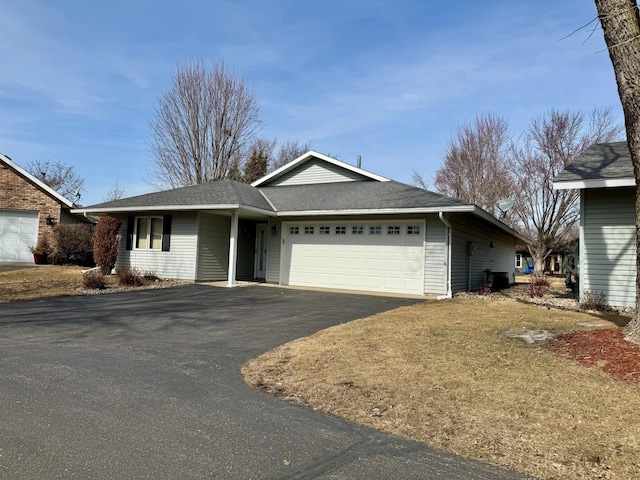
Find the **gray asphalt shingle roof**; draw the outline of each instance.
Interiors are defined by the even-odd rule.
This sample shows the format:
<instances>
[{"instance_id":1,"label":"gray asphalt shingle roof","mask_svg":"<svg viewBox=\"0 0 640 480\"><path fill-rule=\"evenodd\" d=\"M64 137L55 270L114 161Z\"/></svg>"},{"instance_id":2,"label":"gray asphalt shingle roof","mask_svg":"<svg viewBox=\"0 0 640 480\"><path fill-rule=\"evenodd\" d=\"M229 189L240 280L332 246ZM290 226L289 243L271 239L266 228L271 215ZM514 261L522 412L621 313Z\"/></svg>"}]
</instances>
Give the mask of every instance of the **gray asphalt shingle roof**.
<instances>
[{"instance_id":1,"label":"gray asphalt shingle roof","mask_svg":"<svg viewBox=\"0 0 640 480\"><path fill-rule=\"evenodd\" d=\"M344 182L324 184L294 185L288 186L266 187L260 189L269 199L278 211L289 211L293 212L325 210L329 211L352 210L380 209L427 208L438 208L462 206L472 206L465 202L447 197L412 186L393 181L381 182Z\"/></svg>"},{"instance_id":2,"label":"gray asphalt shingle roof","mask_svg":"<svg viewBox=\"0 0 640 480\"><path fill-rule=\"evenodd\" d=\"M88 210L126 208L173 207L219 205L236 205L254 207L269 211L275 211L264 197L268 198L277 211L301 212L306 211L340 211L344 210L438 208L473 206L468 203L419 188L393 181L381 182L372 181L360 182L345 182L271 187L253 187L247 184L229 180L223 180L203 184L158 192L92 205Z\"/></svg>"},{"instance_id":3,"label":"gray asphalt shingle roof","mask_svg":"<svg viewBox=\"0 0 640 480\"><path fill-rule=\"evenodd\" d=\"M234 205L249 206L269 211L273 209L256 188L250 185L231 180L221 180L192 186L151 193L93 205L89 208L93 209L112 208L130 208L139 207L168 206L227 205Z\"/></svg>"},{"instance_id":4,"label":"gray asphalt shingle roof","mask_svg":"<svg viewBox=\"0 0 640 480\"><path fill-rule=\"evenodd\" d=\"M633 167L627 143L627 141L619 142L595 144L591 146L580 155L558 175L554 178L554 182L562 182L607 179L615 179L634 178Z\"/></svg>"}]
</instances>

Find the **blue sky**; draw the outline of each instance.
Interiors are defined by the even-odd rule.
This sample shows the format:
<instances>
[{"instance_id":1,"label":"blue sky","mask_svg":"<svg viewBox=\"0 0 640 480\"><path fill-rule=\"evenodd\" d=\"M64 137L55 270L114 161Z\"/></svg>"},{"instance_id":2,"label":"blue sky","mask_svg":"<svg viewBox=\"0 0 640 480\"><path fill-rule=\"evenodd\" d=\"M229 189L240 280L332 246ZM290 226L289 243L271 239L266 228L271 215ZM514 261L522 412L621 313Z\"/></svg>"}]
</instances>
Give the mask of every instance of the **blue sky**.
<instances>
[{"instance_id":1,"label":"blue sky","mask_svg":"<svg viewBox=\"0 0 640 480\"><path fill-rule=\"evenodd\" d=\"M514 133L522 131L532 118L552 108L580 110L611 106L623 121L610 61L599 29L584 45L588 30L559 40L596 16L593 0L467 1L350 0L296 1L113 0L109 2L20 0L0 0L0 151L22 166L33 160L58 160L73 166L85 182L82 204L101 203L116 181L129 197L152 190L143 180L151 166L149 123L159 94L168 87L175 65L189 60L222 61L246 78L261 102L264 127L260 135L268 139L310 141L315 150L355 164L357 154L362 155L364 169L409 184L414 169L430 179L441 164L447 141L459 126L483 112L505 115Z\"/></svg>"}]
</instances>

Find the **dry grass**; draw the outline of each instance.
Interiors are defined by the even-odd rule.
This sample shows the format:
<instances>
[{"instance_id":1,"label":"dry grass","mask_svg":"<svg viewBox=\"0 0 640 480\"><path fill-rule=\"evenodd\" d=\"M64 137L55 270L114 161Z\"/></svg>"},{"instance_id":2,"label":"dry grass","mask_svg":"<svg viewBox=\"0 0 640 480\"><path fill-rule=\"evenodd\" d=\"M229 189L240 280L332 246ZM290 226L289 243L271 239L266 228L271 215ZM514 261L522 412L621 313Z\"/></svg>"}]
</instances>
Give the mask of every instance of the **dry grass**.
<instances>
[{"instance_id":1,"label":"dry grass","mask_svg":"<svg viewBox=\"0 0 640 480\"><path fill-rule=\"evenodd\" d=\"M190 282L171 280L162 280L149 274L149 282L143 285L129 286L119 285L118 278L114 275L107 275L106 280L106 289L100 290L92 290L84 288L82 272L83 267L69 266L58 266L49 265L5 272L0 273L0 303L25 300L30 300L63 296L95 294L100 294L133 290L156 288L164 288Z\"/></svg>"},{"instance_id":2,"label":"dry grass","mask_svg":"<svg viewBox=\"0 0 640 480\"><path fill-rule=\"evenodd\" d=\"M565 288L565 276L549 275L545 277L549 280L551 288ZM529 283L533 275L517 274L515 279L517 284L524 284Z\"/></svg>"},{"instance_id":3,"label":"dry grass","mask_svg":"<svg viewBox=\"0 0 640 480\"><path fill-rule=\"evenodd\" d=\"M518 302L469 299L454 299L407 307L331 328L282 346L244 365L242 370L249 384L303 405L348 419L354 422L444 448L450 451L543 478L554 479L581 478L637 478L640 468L640 386L621 383L597 368L588 369L556 356L541 344L530 345L502 334L508 330L546 329L557 334L579 329L575 323L599 321L612 327L622 319L548 309Z\"/></svg>"},{"instance_id":4,"label":"dry grass","mask_svg":"<svg viewBox=\"0 0 640 480\"><path fill-rule=\"evenodd\" d=\"M78 290L82 285L82 267L54 266L42 266L0 273L0 302L6 302L73 295L78 294Z\"/></svg>"}]
</instances>

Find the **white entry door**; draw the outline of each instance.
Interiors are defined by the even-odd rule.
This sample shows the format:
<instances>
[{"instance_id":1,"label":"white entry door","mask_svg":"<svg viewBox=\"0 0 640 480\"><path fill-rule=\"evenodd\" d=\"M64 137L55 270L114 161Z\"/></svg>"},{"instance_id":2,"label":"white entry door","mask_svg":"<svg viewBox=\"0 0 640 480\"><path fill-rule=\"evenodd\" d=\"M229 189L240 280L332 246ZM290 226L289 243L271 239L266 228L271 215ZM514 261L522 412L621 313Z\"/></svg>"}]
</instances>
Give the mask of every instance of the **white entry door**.
<instances>
[{"instance_id":1,"label":"white entry door","mask_svg":"<svg viewBox=\"0 0 640 480\"><path fill-rule=\"evenodd\" d=\"M283 284L372 291L418 294L424 293L425 220L403 220L399 221L384 221L288 222L283 225L284 238L281 280Z\"/></svg>"},{"instance_id":2,"label":"white entry door","mask_svg":"<svg viewBox=\"0 0 640 480\"><path fill-rule=\"evenodd\" d=\"M256 234L255 257L255 272L254 277L257 279L266 279L267 251L267 223L256 224Z\"/></svg>"},{"instance_id":3,"label":"white entry door","mask_svg":"<svg viewBox=\"0 0 640 480\"><path fill-rule=\"evenodd\" d=\"M29 247L34 246L37 242L38 228L38 211L0 210L0 261L7 262L33 262L33 256L30 252Z\"/></svg>"}]
</instances>

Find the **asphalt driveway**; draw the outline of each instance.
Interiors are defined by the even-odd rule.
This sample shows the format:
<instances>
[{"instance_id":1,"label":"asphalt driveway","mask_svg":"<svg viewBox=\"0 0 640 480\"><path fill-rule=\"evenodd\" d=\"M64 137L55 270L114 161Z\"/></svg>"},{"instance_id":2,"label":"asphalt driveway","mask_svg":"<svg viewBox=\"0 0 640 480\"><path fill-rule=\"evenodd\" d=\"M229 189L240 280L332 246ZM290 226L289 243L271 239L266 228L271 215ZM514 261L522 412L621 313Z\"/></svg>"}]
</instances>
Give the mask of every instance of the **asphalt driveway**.
<instances>
[{"instance_id":1,"label":"asphalt driveway","mask_svg":"<svg viewBox=\"0 0 640 480\"><path fill-rule=\"evenodd\" d=\"M513 473L358 426L264 396L248 388L239 376L240 364L280 344L339 323L415 302L405 299L279 289L261 286L224 289L199 284L167 289L0 304L0 478L15 479L143 479L356 479L389 478L505 479L524 478Z\"/></svg>"}]
</instances>

